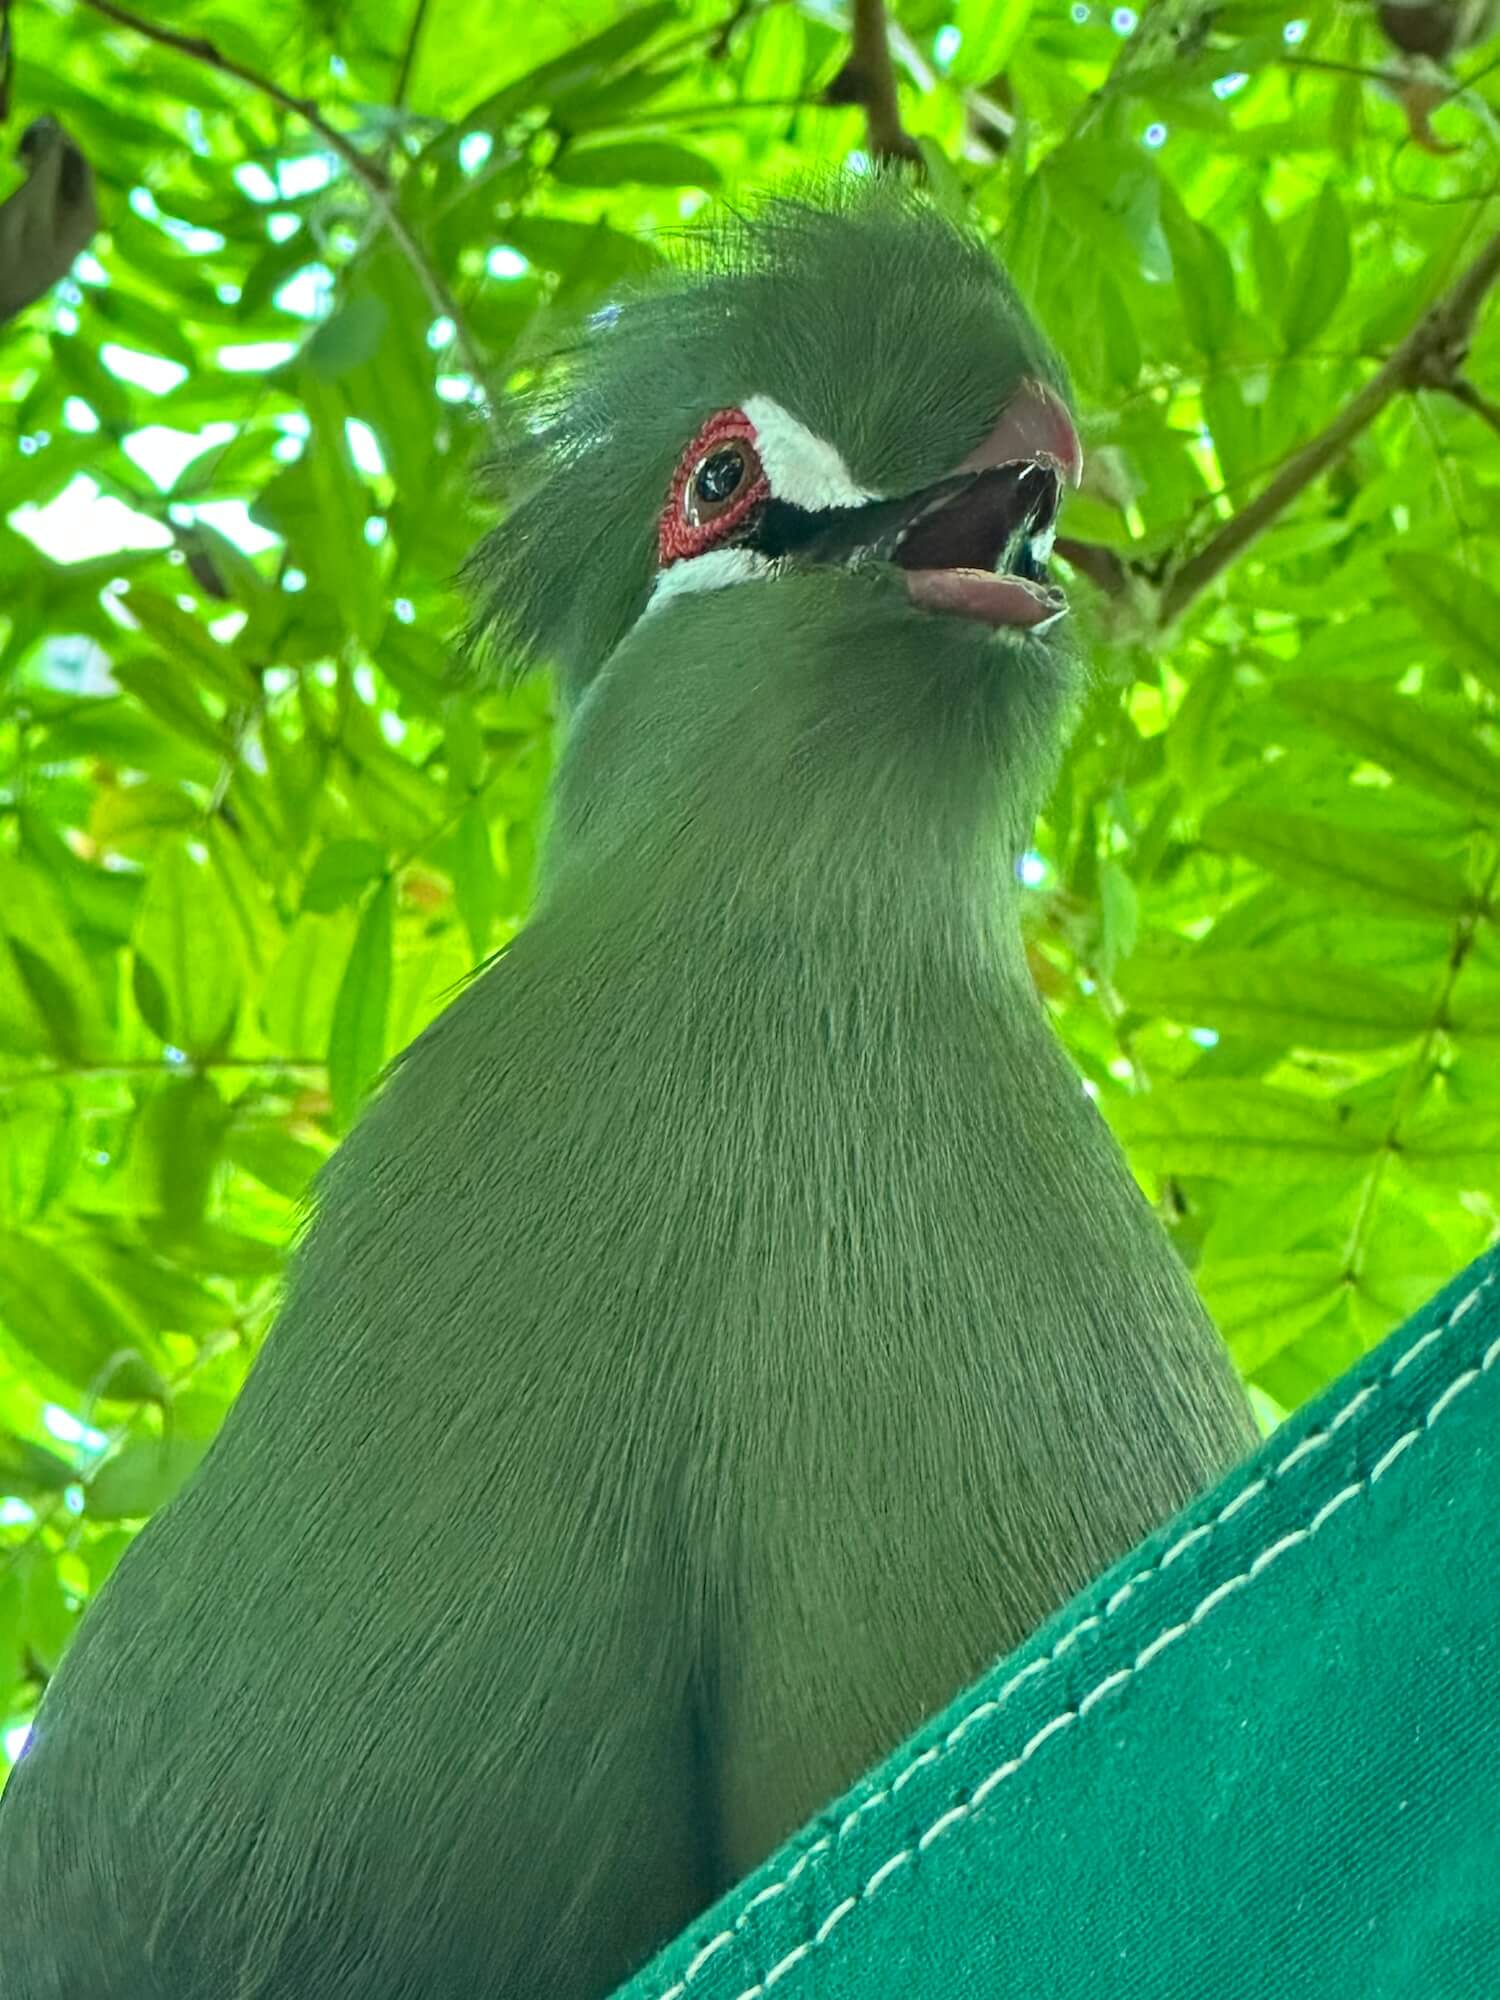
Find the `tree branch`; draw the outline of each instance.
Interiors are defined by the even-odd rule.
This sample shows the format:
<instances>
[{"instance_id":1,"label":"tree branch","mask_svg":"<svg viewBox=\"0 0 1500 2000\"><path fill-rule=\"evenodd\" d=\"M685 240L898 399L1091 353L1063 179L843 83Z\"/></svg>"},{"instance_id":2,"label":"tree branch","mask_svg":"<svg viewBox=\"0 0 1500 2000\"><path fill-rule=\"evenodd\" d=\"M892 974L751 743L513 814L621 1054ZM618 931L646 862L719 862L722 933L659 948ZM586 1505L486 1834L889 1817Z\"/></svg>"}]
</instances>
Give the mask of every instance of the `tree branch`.
<instances>
[{"instance_id":1,"label":"tree branch","mask_svg":"<svg viewBox=\"0 0 1500 2000\"><path fill-rule=\"evenodd\" d=\"M1488 290L1500 276L1500 236L1497 232L1446 294L1422 317L1381 368L1321 432L1289 459L1252 503L1226 521L1213 537L1168 576L1160 600L1159 623L1164 626L1174 622L1207 586L1245 551L1296 496L1334 463L1399 393L1424 387L1451 390L1467 350L1475 316Z\"/></svg>"},{"instance_id":2,"label":"tree branch","mask_svg":"<svg viewBox=\"0 0 1500 2000\"><path fill-rule=\"evenodd\" d=\"M1488 400L1466 379L1460 379L1454 382L1444 385L1448 394L1469 409L1493 430L1500 435L1500 407Z\"/></svg>"},{"instance_id":3,"label":"tree branch","mask_svg":"<svg viewBox=\"0 0 1500 2000\"><path fill-rule=\"evenodd\" d=\"M425 23L429 0L417 0L405 41L392 97L392 105L398 109L404 106L418 45Z\"/></svg>"},{"instance_id":4,"label":"tree branch","mask_svg":"<svg viewBox=\"0 0 1500 2000\"><path fill-rule=\"evenodd\" d=\"M860 104L865 110L868 150L873 160L898 159L921 163L921 151L902 125L883 0L850 0L852 54L828 87L824 101L831 104Z\"/></svg>"},{"instance_id":5,"label":"tree branch","mask_svg":"<svg viewBox=\"0 0 1500 2000\"><path fill-rule=\"evenodd\" d=\"M27 181L0 205L0 324L4 324L48 292L69 271L76 256L89 244L98 226L93 170L81 150L51 116L32 121L22 136L18 153L27 170Z\"/></svg>"},{"instance_id":6,"label":"tree branch","mask_svg":"<svg viewBox=\"0 0 1500 2000\"><path fill-rule=\"evenodd\" d=\"M400 213L388 174L372 159L329 123L312 100L295 96L274 81L225 54L207 37L185 34L135 14L111 0L77 0L80 4L138 35L233 77L300 118L360 181L383 224L415 273L436 316L448 318L454 327L454 340L468 372L489 398L486 365L467 330L455 297Z\"/></svg>"},{"instance_id":7,"label":"tree branch","mask_svg":"<svg viewBox=\"0 0 1500 2000\"><path fill-rule=\"evenodd\" d=\"M1115 551L1098 544L1081 541L1064 536L1058 536L1054 552L1108 595L1117 596L1125 591L1129 574L1127 565Z\"/></svg>"}]
</instances>

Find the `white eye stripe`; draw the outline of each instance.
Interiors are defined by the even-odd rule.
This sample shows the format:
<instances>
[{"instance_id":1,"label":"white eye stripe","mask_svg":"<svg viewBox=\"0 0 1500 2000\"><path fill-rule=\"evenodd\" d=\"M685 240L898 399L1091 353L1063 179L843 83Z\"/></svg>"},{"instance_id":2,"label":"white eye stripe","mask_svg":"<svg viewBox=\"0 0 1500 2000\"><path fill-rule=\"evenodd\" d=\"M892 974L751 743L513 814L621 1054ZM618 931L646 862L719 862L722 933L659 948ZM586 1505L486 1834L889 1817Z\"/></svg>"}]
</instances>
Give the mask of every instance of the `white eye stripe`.
<instances>
[{"instance_id":1,"label":"white eye stripe","mask_svg":"<svg viewBox=\"0 0 1500 2000\"><path fill-rule=\"evenodd\" d=\"M679 559L658 573L653 590L642 615L648 615L671 597L726 587L771 573L774 566L770 559L752 549L733 545L707 551L695 557Z\"/></svg>"},{"instance_id":2,"label":"white eye stripe","mask_svg":"<svg viewBox=\"0 0 1500 2000\"><path fill-rule=\"evenodd\" d=\"M807 510L816 511L860 504L879 497L856 483L836 447L816 435L770 397L753 394L739 406L754 427L759 455L773 495Z\"/></svg>"}]
</instances>

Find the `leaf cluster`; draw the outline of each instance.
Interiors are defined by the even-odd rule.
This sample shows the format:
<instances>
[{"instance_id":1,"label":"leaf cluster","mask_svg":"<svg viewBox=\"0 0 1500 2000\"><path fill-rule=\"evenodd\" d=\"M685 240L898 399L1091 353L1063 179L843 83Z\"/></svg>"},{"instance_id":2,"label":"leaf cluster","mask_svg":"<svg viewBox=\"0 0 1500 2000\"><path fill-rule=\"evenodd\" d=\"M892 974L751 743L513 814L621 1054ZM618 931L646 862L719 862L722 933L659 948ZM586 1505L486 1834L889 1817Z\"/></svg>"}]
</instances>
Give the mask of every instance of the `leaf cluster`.
<instances>
[{"instance_id":1,"label":"leaf cluster","mask_svg":"<svg viewBox=\"0 0 1500 2000\"><path fill-rule=\"evenodd\" d=\"M860 106L826 101L849 52L838 11L813 0L415 4L174 6L170 22L279 94L64 0L16 19L11 119L58 116L95 167L102 228L67 284L0 334L0 1300L0 1727L26 1715L91 1591L208 1445L267 1325L308 1185L380 1069L524 918L552 749L551 701L538 681L473 695L455 679L453 576L486 520L474 498L488 390L527 383L553 313L603 305L705 201L862 156ZM1097 681L1025 870L1028 951L1059 1030L1171 1228L1269 1416L1312 1394L1494 1237L1500 1200L1500 592L1500 336L1493 311L1476 328L1466 403L1434 389L1402 397L1163 635L1153 589L1335 415L1497 225L1495 52L1471 51L1420 144L1372 10L1109 8L1060 0L905 0L891 9L901 114L939 195L982 220L1076 378L1092 470L1062 533L1114 566L1081 563L1074 594L1093 629ZM356 173L288 104L306 99L370 168Z\"/></svg>"}]
</instances>

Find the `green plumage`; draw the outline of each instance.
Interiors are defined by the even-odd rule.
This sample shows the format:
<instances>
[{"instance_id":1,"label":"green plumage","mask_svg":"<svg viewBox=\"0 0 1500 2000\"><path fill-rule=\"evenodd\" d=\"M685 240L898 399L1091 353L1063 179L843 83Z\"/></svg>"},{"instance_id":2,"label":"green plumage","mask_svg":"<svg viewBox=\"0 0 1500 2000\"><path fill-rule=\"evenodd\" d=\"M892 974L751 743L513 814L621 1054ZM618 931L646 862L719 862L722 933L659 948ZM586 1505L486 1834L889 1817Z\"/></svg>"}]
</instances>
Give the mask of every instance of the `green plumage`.
<instances>
[{"instance_id":1,"label":"green plumage","mask_svg":"<svg viewBox=\"0 0 1500 2000\"><path fill-rule=\"evenodd\" d=\"M1062 380L983 248L884 180L817 206L775 206L716 252L720 271L634 303L585 339L561 400L532 415L506 473L512 510L475 567L508 645L559 662L568 714L539 909L514 943L412 1047L323 1177L281 1317L218 1441L189 1487L145 1530L100 1595L51 1689L0 1814L6 2000L98 1993L114 2000L593 2000L935 1709L1251 1443L1252 1428L1223 1352L1166 1240L1049 1030L1020 950L1013 865L1054 767L1076 668L1065 644L917 610L889 567L800 567L646 608L661 501L679 452L714 409L766 393L833 445L870 489L897 494L947 473L989 428L1022 375Z\"/></svg>"}]
</instances>

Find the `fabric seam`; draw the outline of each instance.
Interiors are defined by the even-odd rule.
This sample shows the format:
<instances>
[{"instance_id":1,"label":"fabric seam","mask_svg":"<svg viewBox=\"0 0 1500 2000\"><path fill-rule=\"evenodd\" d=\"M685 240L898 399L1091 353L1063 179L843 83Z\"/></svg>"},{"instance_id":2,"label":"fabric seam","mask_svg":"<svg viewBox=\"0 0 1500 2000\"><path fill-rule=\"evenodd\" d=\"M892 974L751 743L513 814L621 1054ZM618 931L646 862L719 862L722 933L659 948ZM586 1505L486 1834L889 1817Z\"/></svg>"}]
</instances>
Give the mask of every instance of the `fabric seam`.
<instances>
[{"instance_id":1,"label":"fabric seam","mask_svg":"<svg viewBox=\"0 0 1500 2000\"><path fill-rule=\"evenodd\" d=\"M937 1743L912 1760L889 1785L860 1803L831 1834L810 1845L782 1878L751 1897L728 1930L721 1931L695 1954L680 1979L656 1993L653 2000L679 2000L693 1980L720 1952L739 1941L753 1910L786 1890L814 1858L839 1844L865 1813L888 1802L917 1771L945 1758L973 1724L998 1710L1016 1688L1057 1662L1085 1633L1099 1628L1145 1583L1201 1542L1290 1471L1306 1463L1360 1411L1471 1310L1500 1271L1491 1268L1458 1303L1408 1346L1385 1375L1359 1389L1324 1428L1309 1433L1269 1472L1253 1480L1211 1519L1187 1531L1151 1565L1124 1581L1097 1612L1080 1619L1049 1652L1019 1671L993 1696L978 1703ZM1256 1578L1288 1549L1307 1541L1348 1502L1367 1493L1454 1401L1500 1359L1499 1337L1474 1366L1455 1377L1418 1423L1399 1437L1362 1478L1341 1489L1303 1525L1280 1536L1260 1552L1245 1569L1213 1588L1183 1620L1164 1629L1126 1666L1108 1675L1073 1707L1062 1710L1029 1738L1017 1755L995 1768L966 1799L941 1814L912 1845L890 1856L856 1893L837 1903L814 1932L734 2000L757 2000L828 1938L839 1922L903 1866L953 1827L966 1821L1000 1783L1024 1765L1042 1745L1120 1688L1227 1599Z\"/></svg>"}]
</instances>

